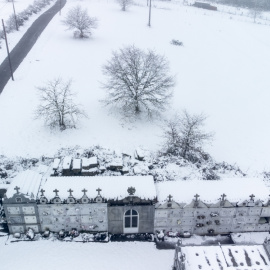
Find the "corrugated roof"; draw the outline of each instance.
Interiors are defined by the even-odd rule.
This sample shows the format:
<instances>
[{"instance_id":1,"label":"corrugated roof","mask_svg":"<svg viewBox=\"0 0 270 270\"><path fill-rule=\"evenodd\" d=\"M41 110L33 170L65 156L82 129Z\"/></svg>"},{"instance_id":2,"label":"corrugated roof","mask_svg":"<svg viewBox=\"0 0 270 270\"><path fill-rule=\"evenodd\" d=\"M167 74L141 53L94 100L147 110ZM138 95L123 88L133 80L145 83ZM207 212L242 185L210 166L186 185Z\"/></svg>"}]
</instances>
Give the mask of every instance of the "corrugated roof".
<instances>
[{"instance_id":1,"label":"corrugated roof","mask_svg":"<svg viewBox=\"0 0 270 270\"><path fill-rule=\"evenodd\" d=\"M8 189L6 194L7 198L11 198L17 191L14 189L16 186L20 188L18 193L21 193L27 196L31 196L33 193L34 198L36 198L42 177L42 175L34 171L28 170L27 170L18 174L12 181Z\"/></svg>"}]
</instances>

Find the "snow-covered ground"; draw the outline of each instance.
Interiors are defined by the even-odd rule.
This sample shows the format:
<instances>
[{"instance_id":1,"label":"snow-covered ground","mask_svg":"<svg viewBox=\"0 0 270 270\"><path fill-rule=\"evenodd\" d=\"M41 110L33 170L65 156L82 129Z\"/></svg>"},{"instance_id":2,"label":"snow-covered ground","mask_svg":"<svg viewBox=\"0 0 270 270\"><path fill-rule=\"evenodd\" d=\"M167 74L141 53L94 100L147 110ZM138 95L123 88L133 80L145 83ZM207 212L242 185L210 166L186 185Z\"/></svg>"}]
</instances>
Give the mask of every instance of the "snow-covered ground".
<instances>
[{"instance_id":1,"label":"snow-covered ground","mask_svg":"<svg viewBox=\"0 0 270 270\"><path fill-rule=\"evenodd\" d=\"M132 151L140 145L151 150L159 150L161 142L161 121L128 123L123 121L121 117L109 114L107 108L102 107L99 101L104 97L104 91L101 87L101 83L104 79L101 68L111 56L111 51L126 45L133 44L143 49L151 48L168 58L171 68L171 73L176 75L176 83L172 105L164 116L169 116L176 110L186 109L193 113L204 113L209 116L206 129L215 131L215 139L212 146L207 149L218 161L225 161L238 164L245 170L270 170L269 120L270 108L268 104L270 81L268 71L270 67L270 45L269 26L261 24L253 24L251 17L244 20L238 15L231 17L228 13L215 12L182 5L182 1L178 2L165 2L153 1L152 20L151 28L147 27L148 17L148 8L145 1L141 1L126 12L122 12L116 2L104 0L78 1L70 0L63 9L61 16L55 16L24 61L15 73L15 82L9 81L0 98L0 153L9 156L39 157L43 155L52 155L61 147L79 145L83 147L98 145L122 151ZM39 102L36 87L44 85L47 81L59 76L68 79L73 78L73 88L78 94L77 98L90 118L82 120L78 129L61 132L48 130L41 120L33 120L33 112ZM98 18L99 26L93 33L92 38L83 40L73 39L72 35L61 22L70 7L78 4L87 7L90 15ZM169 43L173 38L183 42L183 47L174 46Z\"/></svg>"},{"instance_id":2,"label":"snow-covered ground","mask_svg":"<svg viewBox=\"0 0 270 270\"><path fill-rule=\"evenodd\" d=\"M133 270L170 270L173 263L174 250L157 250L154 243L140 242L120 242L98 243L75 243L45 241L10 243L9 240L5 246L7 237L0 237L0 262L1 270L20 269L34 270L38 269L42 270L53 269L64 269L68 270L77 269L78 266L86 269L105 270L109 269L112 270L128 269Z\"/></svg>"}]
</instances>

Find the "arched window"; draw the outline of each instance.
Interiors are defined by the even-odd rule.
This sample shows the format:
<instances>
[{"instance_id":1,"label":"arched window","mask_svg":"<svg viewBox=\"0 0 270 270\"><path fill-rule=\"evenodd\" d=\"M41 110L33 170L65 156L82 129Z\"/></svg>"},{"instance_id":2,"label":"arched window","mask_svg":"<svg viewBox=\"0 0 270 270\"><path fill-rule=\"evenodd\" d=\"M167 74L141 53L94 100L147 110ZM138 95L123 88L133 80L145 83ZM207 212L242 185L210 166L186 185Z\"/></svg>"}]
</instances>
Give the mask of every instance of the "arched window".
<instances>
[{"instance_id":1,"label":"arched window","mask_svg":"<svg viewBox=\"0 0 270 270\"><path fill-rule=\"evenodd\" d=\"M125 228L137 228L138 226L138 212L135 210L132 209L125 212Z\"/></svg>"}]
</instances>

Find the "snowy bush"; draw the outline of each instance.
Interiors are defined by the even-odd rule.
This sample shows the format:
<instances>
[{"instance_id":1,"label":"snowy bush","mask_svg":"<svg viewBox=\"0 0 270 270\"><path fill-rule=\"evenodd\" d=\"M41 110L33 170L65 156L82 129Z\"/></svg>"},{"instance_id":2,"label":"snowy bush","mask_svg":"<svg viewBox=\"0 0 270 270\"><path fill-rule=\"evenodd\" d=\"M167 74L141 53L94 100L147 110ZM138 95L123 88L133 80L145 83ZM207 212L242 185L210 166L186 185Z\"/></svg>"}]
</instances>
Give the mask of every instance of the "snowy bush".
<instances>
[{"instance_id":1,"label":"snowy bush","mask_svg":"<svg viewBox=\"0 0 270 270\"><path fill-rule=\"evenodd\" d=\"M120 6L122 11L126 11L127 8L133 4L133 1L131 0L117 0L117 2L118 2Z\"/></svg>"},{"instance_id":2,"label":"snowy bush","mask_svg":"<svg viewBox=\"0 0 270 270\"><path fill-rule=\"evenodd\" d=\"M6 22L5 29L6 27L6 33L10 33L16 30L16 20L14 14L12 14L12 16L11 14Z\"/></svg>"},{"instance_id":3,"label":"snowy bush","mask_svg":"<svg viewBox=\"0 0 270 270\"><path fill-rule=\"evenodd\" d=\"M81 5L77 5L69 10L66 17L63 21L63 23L67 26L69 30L73 29L77 29L74 33L74 37L87 38L91 33L92 29L98 28L97 27L97 19L89 16L86 9L82 9Z\"/></svg>"},{"instance_id":4,"label":"snowy bush","mask_svg":"<svg viewBox=\"0 0 270 270\"><path fill-rule=\"evenodd\" d=\"M202 148L205 144L210 142L213 138L213 133L209 133L204 131L204 127L206 118L203 114L191 114L184 109L181 114L176 113L173 117L165 122L163 134L164 140L164 149L165 153L173 155L178 155L194 163L198 162L202 159L208 159L209 155L204 152Z\"/></svg>"},{"instance_id":5,"label":"snowy bush","mask_svg":"<svg viewBox=\"0 0 270 270\"><path fill-rule=\"evenodd\" d=\"M174 45L179 46L183 46L183 42L182 42L178 40L172 39L171 44Z\"/></svg>"}]
</instances>

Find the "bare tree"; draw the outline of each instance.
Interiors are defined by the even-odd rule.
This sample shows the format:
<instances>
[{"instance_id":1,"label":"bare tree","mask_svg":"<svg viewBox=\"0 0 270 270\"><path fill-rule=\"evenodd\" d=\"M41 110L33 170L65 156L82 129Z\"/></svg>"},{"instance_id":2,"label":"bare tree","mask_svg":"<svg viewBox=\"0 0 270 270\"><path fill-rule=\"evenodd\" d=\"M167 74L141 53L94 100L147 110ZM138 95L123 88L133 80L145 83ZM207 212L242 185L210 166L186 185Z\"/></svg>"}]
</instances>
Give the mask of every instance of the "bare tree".
<instances>
[{"instance_id":1,"label":"bare tree","mask_svg":"<svg viewBox=\"0 0 270 270\"><path fill-rule=\"evenodd\" d=\"M78 6L71 8L68 13L63 23L68 26L68 29L76 29L78 30L74 32L74 36L82 38L89 37L90 34L91 36L91 30L95 28L97 28L97 18L91 17L88 14L86 9L82 9L82 8L79 4Z\"/></svg>"},{"instance_id":2,"label":"bare tree","mask_svg":"<svg viewBox=\"0 0 270 270\"><path fill-rule=\"evenodd\" d=\"M43 118L46 124L52 128L57 127L61 130L65 130L67 128L74 128L80 117L87 117L84 111L80 107L80 105L74 103L73 99L75 95L71 89L71 80L64 82L61 78L57 78L48 82L45 86L36 88L39 90L40 104L35 112L35 119Z\"/></svg>"},{"instance_id":3,"label":"bare tree","mask_svg":"<svg viewBox=\"0 0 270 270\"><path fill-rule=\"evenodd\" d=\"M120 52L114 51L112 57L103 68L103 73L108 77L107 82L103 84L103 85L107 92L107 96L103 101L106 105L110 105L119 108L124 116L129 117L137 117L142 113L146 113L150 119L155 114L160 114L160 112L165 110L172 95L171 89L174 85L174 78L168 75L169 67L168 62L164 56L160 56L151 50L145 52L133 46L128 46L118 51Z\"/></svg>"},{"instance_id":4,"label":"bare tree","mask_svg":"<svg viewBox=\"0 0 270 270\"><path fill-rule=\"evenodd\" d=\"M258 0L251 0L251 7L249 12L251 16L252 18L253 16L253 22L256 23L256 19L261 15L262 11L262 2Z\"/></svg>"},{"instance_id":5,"label":"bare tree","mask_svg":"<svg viewBox=\"0 0 270 270\"><path fill-rule=\"evenodd\" d=\"M165 148L166 152L175 155L179 155L186 159L191 159L199 153L204 153L202 148L204 144L209 143L213 138L213 133L208 133L203 130L205 124L206 116L202 114L191 114L185 110L181 114L177 114L171 119L167 121L164 128Z\"/></svg>"},{"instance_id":6,"label":"bare tree","mask_svg":"<svg viewBox=\"0 0 270 270\"><path fill-rule=\"evenodd\" d=\"M118 2L120 6L122 11L126 11L127 8L133 4L133 1L131 0L117 0L117 2Z\"/></svg>"}]
</instances>

